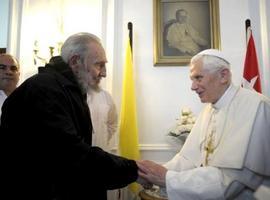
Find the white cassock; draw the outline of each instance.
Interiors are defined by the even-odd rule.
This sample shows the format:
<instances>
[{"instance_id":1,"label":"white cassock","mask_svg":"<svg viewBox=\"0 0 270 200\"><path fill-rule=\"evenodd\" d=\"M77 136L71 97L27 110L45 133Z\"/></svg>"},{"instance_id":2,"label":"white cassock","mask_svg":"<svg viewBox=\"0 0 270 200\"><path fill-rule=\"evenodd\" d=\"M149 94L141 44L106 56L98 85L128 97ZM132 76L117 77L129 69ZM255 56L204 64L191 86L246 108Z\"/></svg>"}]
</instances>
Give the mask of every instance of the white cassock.
<instances>
[{"instance_id":1,"label":"white cassock","mask_svg":"<svg viewBox=\"0 0 270 200\"><path fill-rule=\"evenodd\" d=\"M92 91L87 94L87 102L90 110L93 129L92 140L92 146L98 146L107 151L111 150L114 144L113 135L116 133L118 125L118 118L117 114L116 107L110 94L106 91L102 89L101 89L97 91Z\"/></svg>"},{"instance_id":2,"label":"white cassock","mask_svg":"<svg viewBox=\"0 0 270 200\"><path fill-rule=\"evenodd\" d=\"M177 22L168 27L168 32L166 38L168 41L170 46L177 49L183 53L189 53L194 54L198 53L201 49L200 46L205 46L207 45L207 41L200 36L199 32L194 29L191 25L187 23L183 23L181 24Z\"/></svg>"},{"instance_id":3,"label":"white cassock","mask_svg":"<svg viewBox=\"0 0 270 200\"><path fill-rule=\"evenodd\" d=\"M164 165L168 170L166 177L166 189L169 200L230 199L254 199L253 193L259 185L263 184L270 185L270 161L269 157L270 151L270 100L264 96L253 91L237 87L231 85L215 105L207 104L199 116L193 128L182 149L174 158ZM207 154L206 147L211 147L212 152ZM208 145L211 137L211 145Z\"/></svg>"},{"instance_id":4,"label":"white cassock","mask_svg":"<svg viewBox=\"0 0 270 200\"><path fill-rule=\"evenodd\" d=\"M1 118L1 114L2 110L1 109L4 102L7 97L7 96L3 90L0 90L0 116Z\"/></svg>"},{"instance_id":5,"label":"white cassock","mask_svg":"<svg viewBox=\"0 0 270 200\"><path fill-rule=\"evenodd\" d=\"M115 144L115 140L114 136L117 131L118 125L118 119L116 107L114 102L111 96L107 91L101 89L97 91L90 91L87 95L87 102L90 110L93 129L92 140L92 146L96 146L100 147L104 150L110 152ZM116 200L118 195L118 190L108 190L107 193L107 200Z\"/></svg>"}]
</instances>

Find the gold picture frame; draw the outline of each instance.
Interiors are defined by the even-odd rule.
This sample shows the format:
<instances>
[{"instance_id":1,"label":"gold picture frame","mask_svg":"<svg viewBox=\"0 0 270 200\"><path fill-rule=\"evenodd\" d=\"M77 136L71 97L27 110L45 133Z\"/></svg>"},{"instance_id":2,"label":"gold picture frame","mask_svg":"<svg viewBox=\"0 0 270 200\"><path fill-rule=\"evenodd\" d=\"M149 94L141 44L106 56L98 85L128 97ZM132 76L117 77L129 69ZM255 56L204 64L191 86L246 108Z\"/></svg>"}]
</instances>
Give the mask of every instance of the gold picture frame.
<instances>
[{"instance_id":1,"label":"gold picture frame","mask_svg":"<svg viewBox=\"0 0 270 200\"><path fill-rule=\"evenodd\" d=\"M189 62L192 56L204 49L213 48L220 49L219 10L219 5L218 0L153 0L154 12L154 61L154 66L186 66Z\"/></svg>"}]
</instances>

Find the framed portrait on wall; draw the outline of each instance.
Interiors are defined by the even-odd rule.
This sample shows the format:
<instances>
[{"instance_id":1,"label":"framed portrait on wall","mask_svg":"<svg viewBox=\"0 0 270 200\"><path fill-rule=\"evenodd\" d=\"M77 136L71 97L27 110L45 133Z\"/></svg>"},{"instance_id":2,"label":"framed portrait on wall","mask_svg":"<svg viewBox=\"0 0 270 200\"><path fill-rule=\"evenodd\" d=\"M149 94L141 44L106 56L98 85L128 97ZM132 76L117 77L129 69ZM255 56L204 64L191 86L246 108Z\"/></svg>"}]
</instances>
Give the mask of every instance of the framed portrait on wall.
<instances>
[{"instance_id":1,"label":"framed portrait on wall","mask_svg":"<svg viewBox=\"0 0 270 200\"><path fill-rule=\"evenodd\" d=\"M205 49L212 48L220 48L219 16L219 9L218 0L153 0L154 12L154 61L154 66L186 66L189 62L192 56Z\"/></svg>"}]
</instances>

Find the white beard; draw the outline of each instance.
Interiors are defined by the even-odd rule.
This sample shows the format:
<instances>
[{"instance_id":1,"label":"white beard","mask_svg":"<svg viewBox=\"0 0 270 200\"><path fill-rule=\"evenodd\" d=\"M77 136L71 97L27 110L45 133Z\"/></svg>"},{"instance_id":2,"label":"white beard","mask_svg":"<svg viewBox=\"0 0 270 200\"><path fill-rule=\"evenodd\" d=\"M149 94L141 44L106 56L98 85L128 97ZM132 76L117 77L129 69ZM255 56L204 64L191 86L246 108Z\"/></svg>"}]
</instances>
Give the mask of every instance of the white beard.
<instances>
[{"instance_id":1,"label":"white beard","mask_svg":"<svg viewBox=\"0 0 270 200\"><path fill-rule=\"evenodd\" d=\"M83 93L87 93L87 92L89 88L88 82L90 77L89 78L89 74L85 69L81 69L77 71L79 72L75 74L76 77L79 84L79 86L81 89Z\"/></svg>"}]
</instances>

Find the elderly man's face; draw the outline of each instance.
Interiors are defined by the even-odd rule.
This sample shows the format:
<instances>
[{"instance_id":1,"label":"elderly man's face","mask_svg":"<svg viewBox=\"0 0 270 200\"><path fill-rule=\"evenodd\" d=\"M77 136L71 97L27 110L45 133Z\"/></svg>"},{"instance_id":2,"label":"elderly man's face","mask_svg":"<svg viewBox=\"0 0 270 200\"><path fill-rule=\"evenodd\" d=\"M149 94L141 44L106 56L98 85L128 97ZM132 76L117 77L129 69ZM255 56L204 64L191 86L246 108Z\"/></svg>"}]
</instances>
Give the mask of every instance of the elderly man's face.
<instances>
[{"instance_id":1,"label":"elderly man's face","mask_svg":"<svg viewBox=\"0 0 270 200\"><path fill-rule=\"evenodd\" d=\"M190 76L192 83L191 89L197 93L200 98L202 103L216 103L218 100L222 95L224 91L223 89L224 85L222 81L220 71L212 72L207 71L209 70L204 70L202 66L202 63L199 59L198 61L192 64L190 70Z\"/></svg>"},{"instance_id":2,"label":"elderly man's face","mask_svg":"<svg viewBox=\"0 0 270 200\"><path fill-rule=\"evenodd\" d=\"M106 77L106 65L107 61L104 49L103 48L100 44L96 43L92 43L90 46L91 50L89 57L88 57L86 62L89 75L88 84L91 88L97 88L101 80L101 79Z\"/></svg>"},{"instance_id":3,"label":"elderly man's face","mask_svg":"<svg viewBox=\"0 0 270 200\"><path fill-rule=\"evenodd\" d=\"M99 84L102 78L107 76L106 75L106 65L107 61L104 49L103 48L99 43L93 42L89 44L89 45L90 52L86 57L80 67L77 75L80 83L81 83L86 90L93 89L95 90L99 88Z\"/></svg>"},{"instance_id":4,"label":"elderly man's face","mask_svg":"<svg viewBox=\"0 0 270 200\"><path fill-rule=\"evenodd\" d=\"M8 95L15 89L19 80L20 73L19 70L19 65L15 59L8 55L0 55L0 89L4 91Z\"/></svg>"}]
</instances>

